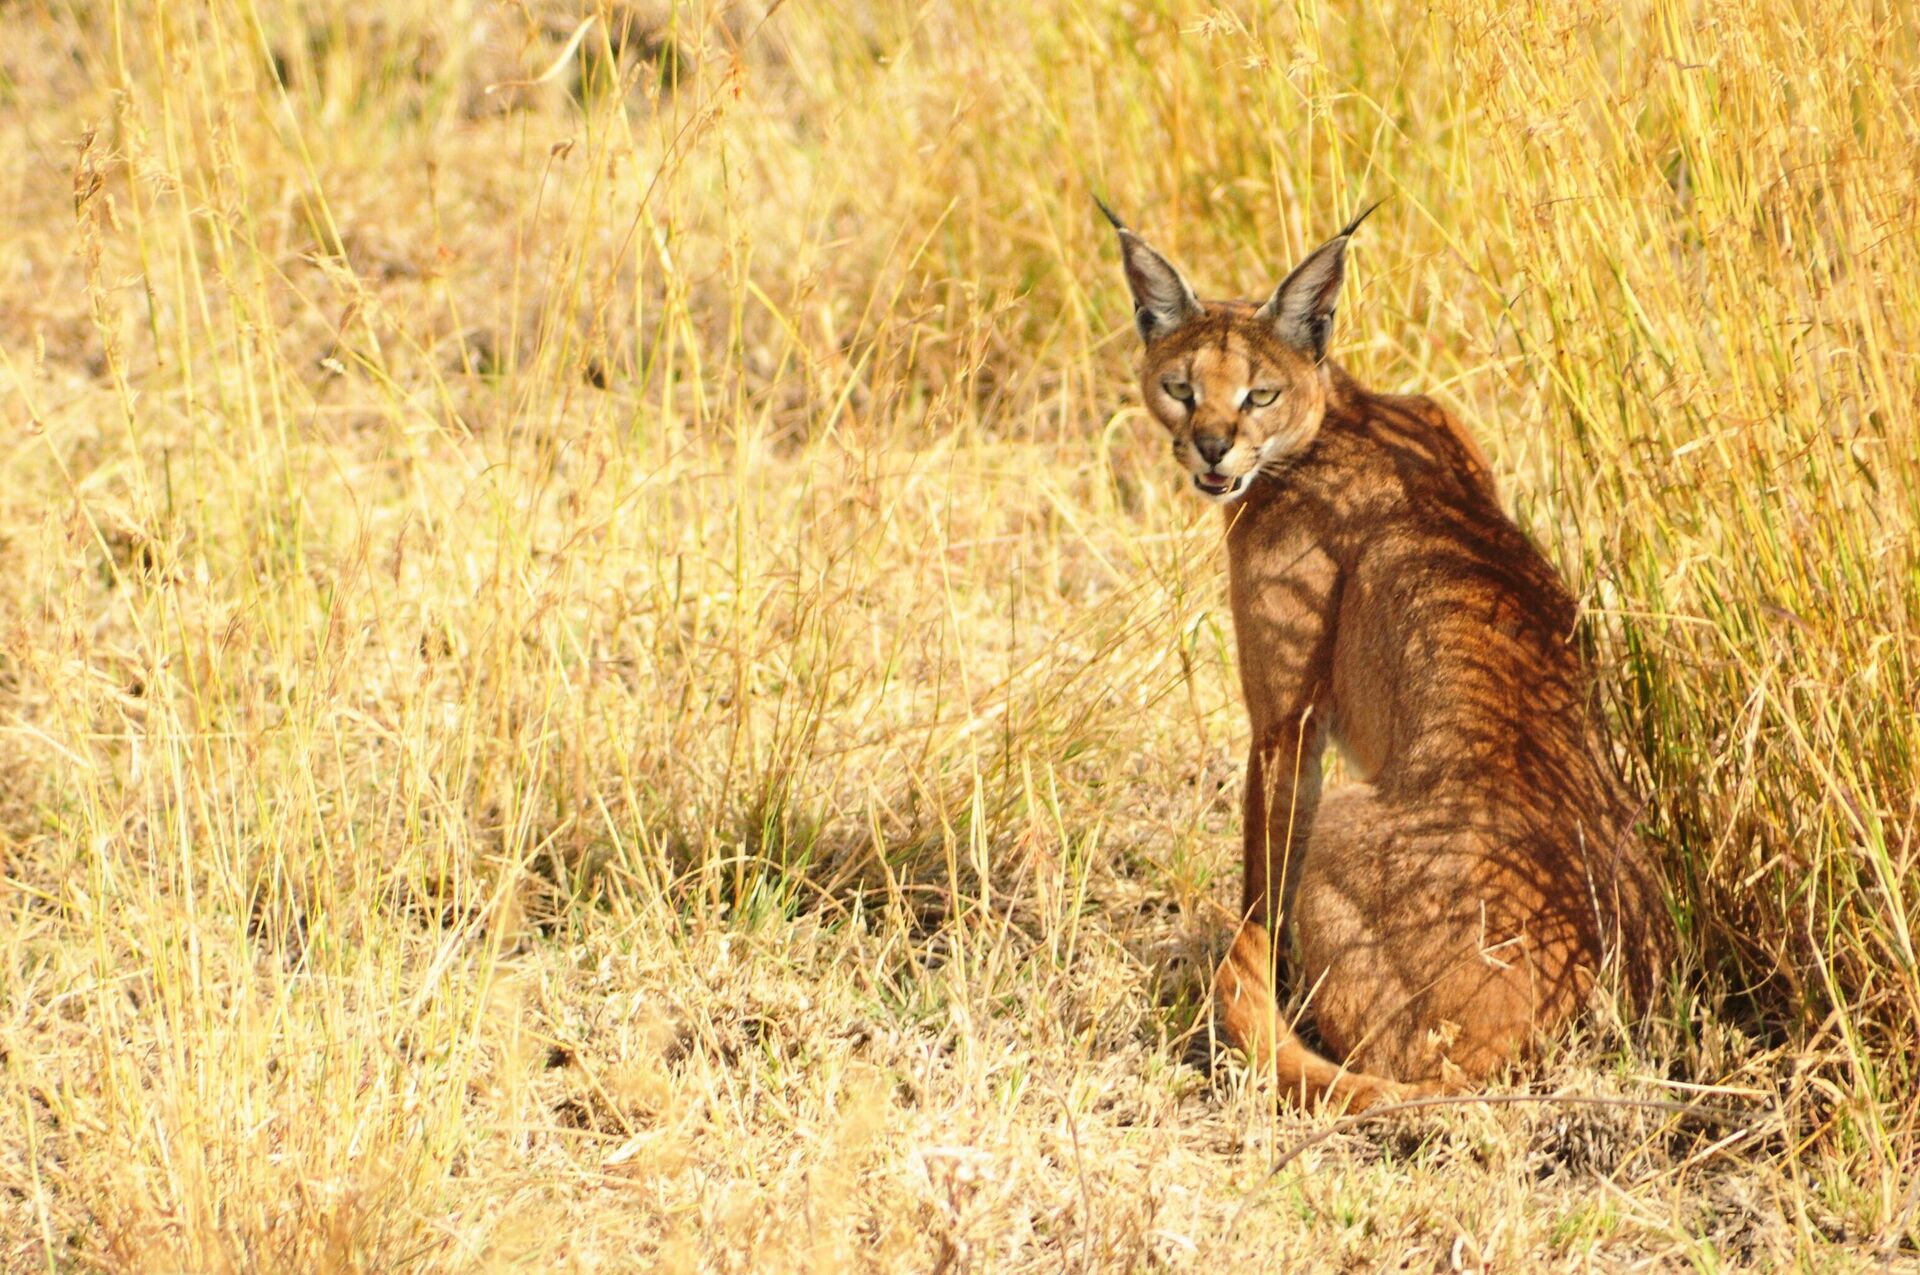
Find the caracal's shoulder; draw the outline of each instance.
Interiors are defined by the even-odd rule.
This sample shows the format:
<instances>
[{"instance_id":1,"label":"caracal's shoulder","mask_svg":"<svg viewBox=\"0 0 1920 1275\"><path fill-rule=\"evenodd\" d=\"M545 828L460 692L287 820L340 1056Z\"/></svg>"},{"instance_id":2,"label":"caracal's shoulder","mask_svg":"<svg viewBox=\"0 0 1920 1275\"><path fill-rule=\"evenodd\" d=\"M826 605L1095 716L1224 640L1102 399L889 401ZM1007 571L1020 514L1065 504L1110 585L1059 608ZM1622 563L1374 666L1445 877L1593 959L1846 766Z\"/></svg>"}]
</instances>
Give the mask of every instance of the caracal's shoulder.
<instances>
[{"instance_id":1,"label":"caracal's shoulder","mask_svg":"<svg viewBox=\"0 0 1920 1275\"><path fill-rule=\"evenodd\" d=\"M1462 479L1466 486L1477 489L1497 504L1498 497L1492 466L1486 452L1458 416L1434 398L1423 394L1383 394L1364 389L1345 377L1340 397L1348 411L1369 430L1396 437L1438 468Z\"/></svg>"}]
</instances>

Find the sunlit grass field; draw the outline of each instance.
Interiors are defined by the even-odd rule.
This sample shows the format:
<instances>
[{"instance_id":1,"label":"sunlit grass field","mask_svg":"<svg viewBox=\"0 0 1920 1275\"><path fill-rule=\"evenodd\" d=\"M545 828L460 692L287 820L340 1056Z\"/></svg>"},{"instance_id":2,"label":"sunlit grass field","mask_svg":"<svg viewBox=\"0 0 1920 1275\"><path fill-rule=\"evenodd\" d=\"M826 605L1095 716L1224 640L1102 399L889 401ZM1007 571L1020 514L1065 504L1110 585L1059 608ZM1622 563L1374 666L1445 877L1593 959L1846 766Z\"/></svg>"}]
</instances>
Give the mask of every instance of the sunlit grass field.
<instances>
[{"instance_id":1,"label":"sunlit grass field","mask_svg":"<svg viewBox=\"0 0 1920 1275\"><path fill-rule=\"evenodd\" d=\"M1920 22L1893 0L1251 3L487 3L480 0L32 0L6 8L0 77L0 1270L217 1271L1876 1268L1920 1261L1920 518ZM1486 444L1512 513L1573 582L1606 716L1666 874L1686 956L1647 1022L1597 1014L1513 1090L1712 1107L1463 1106L1342 1130L1271 1175L1268 1168L1330 1119L1280 1108L1233 1065L1202 1069L1205 989L1238 893L1239 704L1217 516L1190 493L1129 384L1137 339L1099 194L1215 295L1257 296L1360 206L1386 199L1355 241L1335 355L1376 388L1437 396Z\"/></svg>"}]
</instances>

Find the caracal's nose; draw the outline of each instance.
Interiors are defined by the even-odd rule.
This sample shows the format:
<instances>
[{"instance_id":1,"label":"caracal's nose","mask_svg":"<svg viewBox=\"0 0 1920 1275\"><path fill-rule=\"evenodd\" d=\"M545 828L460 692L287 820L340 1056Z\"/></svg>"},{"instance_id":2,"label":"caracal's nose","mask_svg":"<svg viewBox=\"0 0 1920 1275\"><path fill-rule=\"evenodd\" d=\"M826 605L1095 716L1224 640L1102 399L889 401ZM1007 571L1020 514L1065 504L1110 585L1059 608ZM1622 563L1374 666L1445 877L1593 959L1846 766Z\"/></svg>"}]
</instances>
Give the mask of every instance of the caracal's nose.
<instances>
[{"instance_id":1,"label":"caracal's nose","mask_svg":"<svg viewBox=\"0 0 1920 1275\"><path fill-rule=\"evenodd\" d=\"M1209 466L1216 466L1232 447L1232 440L1226 436L1212 435L1197 435L1194 440L1195 449Z\"/></svg>"}]
</instances>

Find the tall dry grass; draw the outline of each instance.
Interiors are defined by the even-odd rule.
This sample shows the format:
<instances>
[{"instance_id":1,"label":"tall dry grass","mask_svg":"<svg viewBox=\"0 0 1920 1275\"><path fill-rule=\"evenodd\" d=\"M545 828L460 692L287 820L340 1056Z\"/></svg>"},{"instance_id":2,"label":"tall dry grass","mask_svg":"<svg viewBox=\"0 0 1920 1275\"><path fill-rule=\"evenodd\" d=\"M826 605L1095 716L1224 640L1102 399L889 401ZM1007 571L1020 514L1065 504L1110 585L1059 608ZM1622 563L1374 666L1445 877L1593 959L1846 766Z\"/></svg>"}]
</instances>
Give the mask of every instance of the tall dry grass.
<instances>
[{"instance_id":1,"label":"tall dry grass","mask_svg":"<svg viewBox=\"0 0 1920 1275\"><path fill-rule=\"evenodd\" d=\"M1920 1237L1916 814L1920 306L1920 34L1901 6L1864 0L1741 3L987 4L561 5L117 2L12 8L0 56L0 396L10 440L1 487L0 1260L14 1269L404 1269L552 1264L740 1269L1121 1267L1198 1262L1733 1265L1908 1253ZM1581 590L1607 710L1670 874L1690 961L1650 1031L1595 1030L1553 1073L1585 1091L1718 1094L1761 1113L1730 1135L1654 1118L1468 1113L1267 1184L1260 1166L1304 1125L1229 1078L1209 1085L1182 1063L1235 868L1233 811L1241 733L1214 520L1187 498L1128 390L1129 318L1098 191L1217 294L1256 294L1364 199L1389 198L1361 239L1337 346L1363 379L1440 396L1489 444L1518 516Z\"/></svg>"}]
</instances>

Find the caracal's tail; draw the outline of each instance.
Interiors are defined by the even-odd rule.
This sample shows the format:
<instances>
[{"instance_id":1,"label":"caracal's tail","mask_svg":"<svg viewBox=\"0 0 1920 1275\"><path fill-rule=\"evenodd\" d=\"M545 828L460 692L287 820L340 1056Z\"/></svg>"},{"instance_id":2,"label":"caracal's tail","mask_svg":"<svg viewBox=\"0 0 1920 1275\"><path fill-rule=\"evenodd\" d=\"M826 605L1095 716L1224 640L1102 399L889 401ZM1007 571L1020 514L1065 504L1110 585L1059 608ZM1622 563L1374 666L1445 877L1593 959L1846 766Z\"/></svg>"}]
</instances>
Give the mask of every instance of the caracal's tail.
<instances>
[{"instance_id":1,"label":"caracal's tail","mask_svg":"<svg viewBox=\"0 0 1920 1275\"><path fill-rule=\"evenodd\" d=\"M1345 1068L1312 1051L1280 1016L1272 985L1272 954L1266 927L1249 921L1242 925L1215 978L1214 994L1217 1023L1228 1040L1245 1053L1256 1071L1272 1075L1281 1093L1304 1106L1326 1105L1354 1112L1435 1092L1435 1086L1405 1084Z\"/></svg>"}]
</instances>

